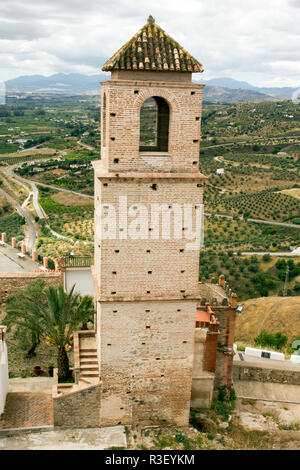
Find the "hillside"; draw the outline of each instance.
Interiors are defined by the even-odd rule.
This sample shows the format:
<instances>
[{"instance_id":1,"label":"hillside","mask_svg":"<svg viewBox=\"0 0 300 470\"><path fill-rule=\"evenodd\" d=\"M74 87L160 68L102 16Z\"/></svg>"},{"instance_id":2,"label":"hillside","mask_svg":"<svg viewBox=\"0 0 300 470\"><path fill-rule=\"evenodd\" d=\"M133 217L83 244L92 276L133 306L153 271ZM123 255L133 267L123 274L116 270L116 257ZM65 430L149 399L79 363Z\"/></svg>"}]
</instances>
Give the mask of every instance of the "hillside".
<instances>
[{"instance_id":1,"label":"hillside","mask_svg":"<svg viewBox=\"0 0 300 470\"><path fill-rule=\"evenodd\" d=\"M65 74L61 73L46 77L41 75L21 76L11 80L6 81L6 88L8 93L17 92L50 93L70 94L87 93L99 94L100 90L99 82L110 79L109 74L97 74L89 76L77 73ZM232 86L227 87L218 85L218 86L207 84L204 90L204 99L210 102L217 103L228 103L250 101L269 100L273 98L269 95L264 93L259 90L252 89L250 84L249 89L236 89ZM237 81L237 88L239 83Z\"/></svg>"},{"instance_id":2,"label":"hillside","mask_svg":"<svg viewBox=\"0 0 300 470\"><path fill-rule=\"evenodd\" d=\"M244 81L240 81L227 77L219 77L221 78L216 78L208 80L201 80L201 83L211 86L217 86L225 88L239 90L237 89L246 90L252 90L269 95L274 96L281 98L285 98L289 99L294 91L298 88L288 87L260 87L254 86Z\"/></svg>"},{"instance_id":3,"label":"hillside","mask_svg":"<svg viewBox=\"0 0 300 470\"><path fill-rule=\"evenodd\" d=\"M261 330L265 330L269 332L275 333L279 331L288 336L288 342L291 342L295 337L300 336L300 297L260 297L262 298L250 299L240 304L244 306L242 314L237 317L235 335L237 340L252 344L254 339Z\"/></svg>"}]
</instances>

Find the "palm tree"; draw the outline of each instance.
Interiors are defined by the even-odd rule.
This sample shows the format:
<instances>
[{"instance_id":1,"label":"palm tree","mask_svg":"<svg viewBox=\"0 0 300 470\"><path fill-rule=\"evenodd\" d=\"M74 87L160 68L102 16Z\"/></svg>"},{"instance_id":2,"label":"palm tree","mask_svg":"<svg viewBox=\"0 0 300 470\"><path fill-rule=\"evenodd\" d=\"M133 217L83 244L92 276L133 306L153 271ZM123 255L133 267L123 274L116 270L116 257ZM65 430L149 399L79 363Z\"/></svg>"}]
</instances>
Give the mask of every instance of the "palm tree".
<instances>
[{"instance_id":1,"label":"palm tree","mask_svg":"<svg viewBox=\"0 0 300 470\"><path fill-rule=\"evenodd\" d=\"M47 344L52 345L57 348L57 356L58 376L60 382L66 380L70 377L69 362L67 352L74 331L80 328L81 324L86 323L93 318L94 311L93 300L91 296L84 296L74 293L75 284L72 288L69 293L66 293L61 285L46 287L45 282L40 280L31 284L14 296L7 302L6 309L6 316L4 320L9 326L16 325L21 333L25 331L32 335L34 350L40 342L42 337L46 337Z\"/></svg>"},{"instance_id":2,"label":"palm tree","mask_svg":"<svg viewBox=\"0 0 300 470\"><path fill-rule=\"evenodd\" d=\"M68 379L70 375L69 368L69 361L67 351L74 332L82 323L86 323L94 312L93 303L91 297L87 296L82 297L78 294L73 293L75 285L72 288L69 293L64 292L63 287L60 285L57 287L50 286L45 292L47 302L46 306L41 305L39 311L42 326L47 339L47 343L57 347L57 356L58 376L60 381Z\"/></svg>"},{"instance_id":3,"label":"palm tree","mask_svg":"<svg viewBox=\"0 0 300 470\"><path fill-rule=\"evenodd\" d=\"M8 297L6 301L6 315L4 319L4 324L7 325L9 332L14 327L14 337L19 343L21 347L27 350L26 358L37 356L35 351L40 342L42 334L42 327L35 314L31 311L30 307L32 303L40 304L45 304L46 300L44 291L46 286L45 281L40 279L29 284L25 289L19 290L14 294Z\"/></svg>"}]
</instances>

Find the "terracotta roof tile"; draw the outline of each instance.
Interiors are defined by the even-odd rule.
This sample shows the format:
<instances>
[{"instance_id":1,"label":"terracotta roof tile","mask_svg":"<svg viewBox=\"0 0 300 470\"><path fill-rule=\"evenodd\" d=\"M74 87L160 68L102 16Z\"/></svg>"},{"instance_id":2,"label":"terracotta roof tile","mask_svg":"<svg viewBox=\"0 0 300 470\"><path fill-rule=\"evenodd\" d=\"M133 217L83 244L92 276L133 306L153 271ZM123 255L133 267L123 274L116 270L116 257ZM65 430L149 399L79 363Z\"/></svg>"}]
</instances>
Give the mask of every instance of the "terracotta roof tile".
<instances>
[{"instance_id":1,"label":"terracotta roof tile","mask_svg":"<svg viewBox=\"0 0 300 470\"><path fill-rule=\"evenodd\" d=\"M134 36L111 57L102 67L102 71L123 70L139 70L192 72L194 73L203 72L203 66L193 57L177 42L165 33L165 31L155 23L153 18L150 16L146 25L143 26L138 33Z\"/></svg>"}]
</instances>

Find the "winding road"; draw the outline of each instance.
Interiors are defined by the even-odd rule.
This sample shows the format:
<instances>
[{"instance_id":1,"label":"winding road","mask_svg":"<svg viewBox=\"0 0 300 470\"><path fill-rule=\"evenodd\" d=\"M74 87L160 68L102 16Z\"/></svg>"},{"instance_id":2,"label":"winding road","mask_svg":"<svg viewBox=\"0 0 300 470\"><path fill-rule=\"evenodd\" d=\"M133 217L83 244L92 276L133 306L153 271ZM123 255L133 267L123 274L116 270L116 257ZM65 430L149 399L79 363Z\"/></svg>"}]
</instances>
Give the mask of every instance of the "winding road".
<instances>
[{"instance_id":1,"label":"winding road","mask_svg":"<svg viewBox=\"0 0 300 470\"><path fill-rule=\"evenodd\" d=\"M40 205L38 199L38 190L37 186L47 187L55 190L74 194L83 197L94 199L94 196L89 195L82 193L35 181L26 179L20 176L15 174L14 169L22 165L24 163L19 163L7 167L7 175L16 180L28 191L28 185L32 189L26 201L29 202L32 195L34 208L37 214L40 219L44 219L48 216ZM26 236L26 244L29 251L32 251L36 240L37 235L35 230L34 221L30 212L26 208L26 204L22 207L8 194L0 188L0 193L12 204L25 219L28 228L28 232ZM256 223L300 229L300 225L258 219L248 218L247 221ZM46 223L46 226L55 237L64 239L73 242L73 240L56 232ZM297 249L292 252L286 253L270 253L271 255L300 256L300 249ZM221 214L214 214L205 212L205 216L212 216L224 218L232 220L233 216ZM269 252L243 252L244 255L254 255L252 254L262 255ZM29 163L33 163L37 160L32 159ZM244 220L243 217L239 217L239 220ZM215 159L221 163L217 156ZM222 163L226 163L224 160Z\"/></svg>"}]
</instances>

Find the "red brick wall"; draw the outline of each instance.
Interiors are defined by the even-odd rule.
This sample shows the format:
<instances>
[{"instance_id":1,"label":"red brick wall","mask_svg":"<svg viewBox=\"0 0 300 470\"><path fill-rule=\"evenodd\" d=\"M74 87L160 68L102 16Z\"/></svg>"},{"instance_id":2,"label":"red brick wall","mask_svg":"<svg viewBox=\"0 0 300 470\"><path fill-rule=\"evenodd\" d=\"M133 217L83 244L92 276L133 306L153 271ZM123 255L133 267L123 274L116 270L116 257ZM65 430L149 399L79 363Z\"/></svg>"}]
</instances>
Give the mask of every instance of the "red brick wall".
<instances>
[{"instance_id":1,"label":"red brick wall","mask_svg":"<svg viewBox=\"0 0 300 470\"><path fill-rule=\"evenodd\" d=\"M218 343L218 335L219 337L218 325L214 324L216 325L210 325L209 331L207 333L205 347L203 362L203 370L210 372L215 372L216 366L216 359Z\"/></svg>"}]
</instances>

